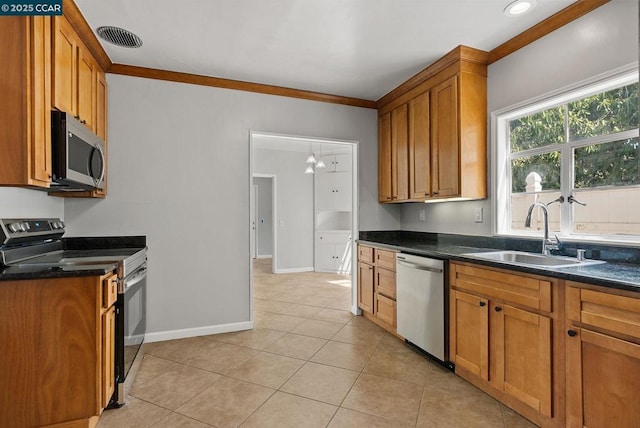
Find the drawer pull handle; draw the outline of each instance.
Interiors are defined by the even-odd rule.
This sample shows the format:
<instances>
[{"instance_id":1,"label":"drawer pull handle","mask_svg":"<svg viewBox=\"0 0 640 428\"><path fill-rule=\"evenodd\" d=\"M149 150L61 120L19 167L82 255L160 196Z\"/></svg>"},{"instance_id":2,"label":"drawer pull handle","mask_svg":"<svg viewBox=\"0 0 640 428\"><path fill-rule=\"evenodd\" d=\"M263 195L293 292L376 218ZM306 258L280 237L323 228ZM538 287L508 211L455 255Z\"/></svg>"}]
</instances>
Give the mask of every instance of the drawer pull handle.
<instances>
[{"instance_id":1,"label":"drawer pull handle","mask_svg":"<svg viewBox=\"0 0 640 428\"><path fill-rule=\"evenodd\" d=\"M577 334L578 333L574 330L568 330L567 334L571 337L575 337Z\"/></svg>"},{"instance_id":2,"label":"drawer pull handle","mask_svg":"<svg viewBox=\"0 0 640 428\"><path fill-rule=\"evenodd\" d=\"M495 307L495 312L501 312L502 310L502 308L498 306L499 307Z\"/></svg>"},{"instance_id":3,"label":"drawer pull handle","mask_svg":"<svg viewBox=\"0 0 640 428\"><path fill-rule=\"evenodd\" d=\"M479 305L480 307L484 307L486 304L485 302L481 301L480 300Z\"/></svg>"}]
</instances>

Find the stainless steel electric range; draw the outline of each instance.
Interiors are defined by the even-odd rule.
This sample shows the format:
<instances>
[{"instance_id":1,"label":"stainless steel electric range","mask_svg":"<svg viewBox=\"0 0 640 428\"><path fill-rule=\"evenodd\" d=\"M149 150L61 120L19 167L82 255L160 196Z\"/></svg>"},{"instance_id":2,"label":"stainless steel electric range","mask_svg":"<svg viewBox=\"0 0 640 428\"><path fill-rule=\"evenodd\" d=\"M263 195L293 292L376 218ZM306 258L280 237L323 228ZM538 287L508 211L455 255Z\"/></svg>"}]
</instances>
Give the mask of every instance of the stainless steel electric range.
<instances>
[{"instance_id":1,"label":"stainless steel electric range","mask_svg":"<svg viewBox=\"0 0 640 428\"><path fill-rule=\"evenodd\" d=\"M146 238L142 236L130 237L114 237L62 238L65 231L65 223L56 218L46 219L0 219L0 274L5 276L38 278L39 274L44 276L48 273L57 272L64 276L64 272L76 273L110 265L116 270L118 278L118 298L116 304L115 371L114 375L116 387L108 408L119 407L124 404L126 396L125 383L132 368L145 337L146 325L146 285L147 269Z\"/></svg>"}]
</instances>

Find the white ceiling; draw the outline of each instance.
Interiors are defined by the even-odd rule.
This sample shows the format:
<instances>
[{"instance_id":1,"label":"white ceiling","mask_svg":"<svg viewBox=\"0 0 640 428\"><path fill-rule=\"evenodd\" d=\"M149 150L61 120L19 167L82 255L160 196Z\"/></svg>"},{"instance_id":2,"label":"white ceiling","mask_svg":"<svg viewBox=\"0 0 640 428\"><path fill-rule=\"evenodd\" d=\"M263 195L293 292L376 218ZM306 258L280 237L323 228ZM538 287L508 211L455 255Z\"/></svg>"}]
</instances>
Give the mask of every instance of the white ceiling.
<instances>
[{"instance_id":1,"label":"white ceiling","mask_svg":"<svg viewBox=\"0 0 640 428\"><path fill-rule=\"evenodd\" d=\"M537 0L537 6L529 13L517 18L504 16L503 9L511 0L180 0L75 0L92 29L105 25L120 26L133 32L142 38L144 45L138 49L126 49L102 42L112 62L293 88L372 100L376 100L460 44L488 51L570 4L574 0Z\"/></svg>"}]
</instances>

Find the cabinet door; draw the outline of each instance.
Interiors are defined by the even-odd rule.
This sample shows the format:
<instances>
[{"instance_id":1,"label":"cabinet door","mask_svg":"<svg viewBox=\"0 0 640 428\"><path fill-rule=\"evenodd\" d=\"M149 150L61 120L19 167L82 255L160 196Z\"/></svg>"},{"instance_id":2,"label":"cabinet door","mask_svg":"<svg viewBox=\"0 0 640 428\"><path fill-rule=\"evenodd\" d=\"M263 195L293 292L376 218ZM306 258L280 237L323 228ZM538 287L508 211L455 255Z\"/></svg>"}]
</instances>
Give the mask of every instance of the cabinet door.
<instances>
[{"instance_id":1,"label":"cabinet door","mask_svg":"<svg viewBox=\"0 0 640 428\"><path fill-rule=\"evenodd\" d=\"M315 206L316 210L333 210L335 195L335 174L331 173L332 174L320 174L315 177L315 186L316 190L315 199Z\"/></svg>"},{"instance_id":2,"label":"cabinet door","mask_svg":"<svg viewBox=\"0 0 640 428\"><path fill-rule=\"evenodd\" d=\"M53 76L54 85L52 102L54 107L77 116L76 96L77 92L77 72L76 68L77 60L77 41L75 33L65 17L54 17L53 44L53 55L54 59Z\"/></svg>"},{"instance_id":3,"label":"cabinet door","mask_svg":"<svg viewBox=\"0 0 640 428\"><path fill-rule=\"evenodd\" d=\"M349 172L353 169L351 168L352 156L349 154L338 154L340 155L335 155L334 159L335 165L334 163L335 169L334 167L335 172Z\"/></svg>"},{"instance_id":4,"label":"cabinet door","mask_svg":"<svg viewBox=\"0 0 640 428\"><path fill-rule=\"evenodd\" d=\"M105 73L100 70L97 70L96 77L96 108L95 131L98 136L106 143L107 139L107 86Z\"/></svg>"},{"instance_id":5,"label":"cabinet door","mask_svg":"<svg viewBox=\"0 0 640 428\"><path fill-rule=\"evenodd\" d=\"M392 202L391 155L391 113L389 112L379 117L378 122L378 184L379 202Z\"/></svg>"},{"instance_id":6,"label":"cabinet door","mask_svg":"<svg viewBox=\"0 0 640 428\"><path fill-rule=\"evenodd\" d=\"M315 255L316 260L315 265L316 270L329 271L336 271L338 264L336 258L336 244L331 244L322 243L317 245L316 244Z\"/></svg>"},{"instance_id":7,"label":"cabinet door","mask_svg":"<svg viewBox=\"0 0 640 428\"><path fill-rule=\"evenodd\" d=\"M411 199L423 199L431 196L431 170L430 163L431 157L430 140L429 91L411 100L409 104L409 186Z\"/></svg>"},{"instance_id":8,"label":"cabinet door","mask_svg":"<svg viewBox=\"0 0 640 428\"><path fill-rule=\"evenodd\" d=\"M333 196L334 200L332 210L341 211L352 211L352 187L351 172L337 172L329 175L333 176L334 184L334 189Z\"/></svg>"},{"instance_id":9,"label":"cabinet door","mask_svg":"<svg viewBox=\"0 0 640 428\"><path fill-rule=\"evenodd\" d=\"M488 341L488 300L479 297L458 291L451 291L450 298L450 358L458 366L486 380L489 380Z\"/></svg>"},{"instance_id":10,"label":"cabinet door","mask_svg":"<svg viewBox=\"0 0 640 428\"><path fill-rule=\"evenodd\" d=\"M94 107L96 104L96 100L97 66L91 56L83 45L79 44L77 50L77 114L81 123L85 124L90 129L95 131Z\"/></svg>"},{"instance_id":11,"label":"cabinet door","mask_svg":"<svg viewBox=\"0 0 640 428\"><path fill-rule=\"evenodd\" d=\"M29 151L30 161L30 178L38 182L47 184L51 182L52 163L51 154L51 39L51 17L37 16L29 18L32 28L31 53L31 65L30 84L32 88L31 95L31 115L32 119L30 133L30 147Z\"/></svg>"},{"instance_id":12,"label":"cabinet door","mask_svg":"<svg viewBox=\"0 0 640 428\"><path fill-rule=\"evenodd\" d=\"M572 328L567 339L567 385L568 427L605 427L628 428L640 426L640 404L637 395L640 390L640 345L622 340L586 329Z\"/></svg>"},{"instance_id":13,"label":"cabinet door","mask_svg":"<svg viewBox=\"0 0 640 428\"><path fill-rule=\"evenodd\" d=\"M374 314L374 266L359 262L358 265L358 305L362 310Z\"/></svg>"},{"instance_id":14,"label":"cabinet door","mask_svg":"<svg viewBox=\"0 0 640 428\"><path fill-rule=\"evenodd\" d=\"M408 108L406 103L394 109L391 113L391 144L392 200L399 201L407 200L409 195L408 176Z\"/></svg>"},{"instance_id":15,"label":"cabinet door","mask_svg":"<svg viewBox=\"0 0 640 428\"><path fill-rule=\"evenodd\" d=\"M114 392L115 386L115 352L114 348L115 344L115 307L113 306L105 312L102 317L102 356L101 379L102 388L101 393L102 401L101 399L102 408L105 408Z\"/></svg>"},{"instance_id":16,"label":"cabinet door","mask_svg":"<svg viewBox=\"0 0 640 428\"><path fill-rule=\"evenodd\" d=\"M431 130L432 134L431 141L432 147L431 151L432 179L432 194L439 197L454 196L460 194L459 171L459 149L457 76L455 76L432 88L431 105Z\"/></svg>"},{"instance_id":17,"label":"cabinet door","mask_svg":"<svg viewBox=\"0 0 640 428\"><path fill-rule=\"evenodd\" d=\"M490 352L491 357L490 380L493 385L526 404L545 416L551 417L552 390L551 367L551 345L552 341L551 322L550 318L502 304L495 304L491 302L490 339L491 343Z\"/></svg>"}]
</instances>

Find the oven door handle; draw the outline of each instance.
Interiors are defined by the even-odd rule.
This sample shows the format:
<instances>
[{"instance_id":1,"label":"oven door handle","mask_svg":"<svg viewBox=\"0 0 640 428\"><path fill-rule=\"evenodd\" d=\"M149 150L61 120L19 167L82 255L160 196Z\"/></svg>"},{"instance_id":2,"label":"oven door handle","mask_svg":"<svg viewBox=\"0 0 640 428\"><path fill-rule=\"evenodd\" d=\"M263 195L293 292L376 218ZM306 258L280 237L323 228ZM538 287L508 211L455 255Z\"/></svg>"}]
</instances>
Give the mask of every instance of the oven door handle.
<instances>
[{"instance_id":1,"label":"oven door handle","mask_svg":"<svg viewBox=\"0 0 640 428\"><path fill-rule=\"evenodd\" d=\"M146 265L136 271L129 277L122 279L123 289L121 294L126 293L127 290L137 284L144 279L147 275L147 269Z\"/></svg>"}]
</instances>

